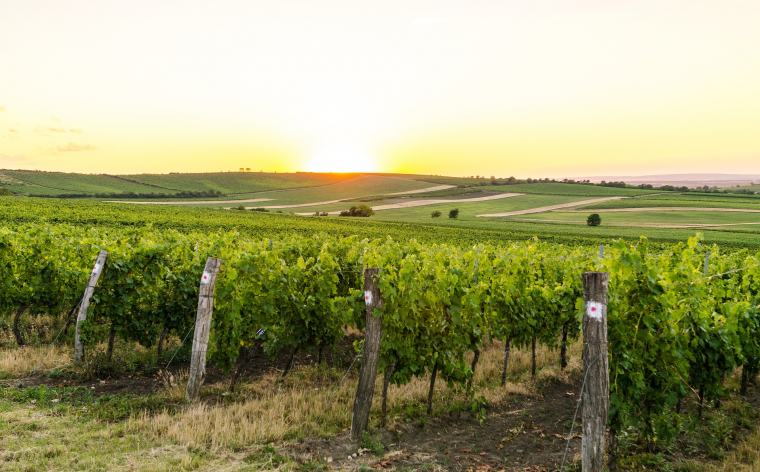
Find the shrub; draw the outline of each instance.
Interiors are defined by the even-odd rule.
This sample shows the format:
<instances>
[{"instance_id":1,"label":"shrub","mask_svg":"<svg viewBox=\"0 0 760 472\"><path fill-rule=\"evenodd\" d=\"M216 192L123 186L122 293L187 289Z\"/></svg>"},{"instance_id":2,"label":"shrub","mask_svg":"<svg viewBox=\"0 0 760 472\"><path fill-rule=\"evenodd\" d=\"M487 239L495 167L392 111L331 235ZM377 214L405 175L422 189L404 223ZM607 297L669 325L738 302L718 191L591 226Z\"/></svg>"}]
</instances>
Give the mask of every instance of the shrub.
<instances>
[{"instance_id":1,"label":"shrub","mask_svg":"<svg viewBox=\"0 0 760 472\"><path fill-rule=\"evenodd\" d=\"M268 212L269 210L265 208L260 207L258 208L252 208L251 211L262 212Z\"/></svg>"},{"instance_id":2,"label":"shrub","mask_svg":"<svg viewBox=\"0 0 760 472\"><path fill-rule=\"evenodd\" d=\"M595 213L590 215L589 215L587 219L587 225L593 227L601 225L601 218L599 214Z\"/></svg>"},{"instance_id":3,"label":"shrub","mask_svg":"<svg viewBox=\"0 0 760 472\"><path fill-rule=\"evenodd\" d=\"M434 211L431 213L431 217L433 218L437 218L441 216L441 212L439 211Z\"/></svg>"},{"instance_id":4,"label":"shrub","mask_svg":"<svg viewBox=\"0 0 760 472\"><path fill-rule=\"evenodd\" d=\"M8 196L12 195L12 193L9 189L2 187L0 187L0 196Z\"/></svg>"},{"instance_id":5,"label":"shrub","mask_svg":"<svg viewBox=\"0 0 760 472\"><path fill-rule=\"evenodd\" d=\"M449 211L448 217L451 218L455 219L458 217L459 213L459 209L457 208L458 209L453 209Z\"/></svg>"},{"instance_id":6,"label":"shrub","mask_svg":"<svg viewBox=\"0 0 760 472\"><path fill-rule=\"evenodd\" d=\"M341 212L339 216L360 217L368 217L373 216L375 212L369 205L362 203L355 206L352 206L349 210L345 210Z\"/></svg>"},{"instance_id":7,"label":"shrub","mask_svg":"<svg viewBox=\"0 0 760 472\"><path fill-rule=\"evenodd\" d=\"M236 207L231 208L234 210L238 210L242 211L245 210L245 206L244 205L240 205Z\"/></svg>"}]
</instances>

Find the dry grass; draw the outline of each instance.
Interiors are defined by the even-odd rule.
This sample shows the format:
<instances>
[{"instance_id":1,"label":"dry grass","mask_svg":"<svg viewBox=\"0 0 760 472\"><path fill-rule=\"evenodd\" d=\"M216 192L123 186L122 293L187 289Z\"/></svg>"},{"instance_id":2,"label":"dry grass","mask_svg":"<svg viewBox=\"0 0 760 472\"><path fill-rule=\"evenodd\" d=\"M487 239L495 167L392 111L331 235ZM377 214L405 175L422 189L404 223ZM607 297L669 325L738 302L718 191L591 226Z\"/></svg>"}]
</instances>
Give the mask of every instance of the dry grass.
<instances>
[{"instance_id":1,"label":"dry grass","mask_svg":"<svg viewBox=\"0 0 760 472\"><path fill-rule=\"evenodd\" d=\"M129 431L148 431L158 440L167 440L192 447L230 448L235 449L244 445L306 437L325 408L341 374L309 366L298 370L282 385L277 384L278 375L271 374L253 383L240 385L234 396L242 401L211 405L202 403L190 406L177 414L166 413L150 416L145 415L130 419L126 426ZM499 386L503 359L503 343L496 343L484 348L476 371L475 384L478 395L484 395L489 402L497 402L512 394L533 394L537 384L551 378L563 378L580 367L580 342L569 349L570 366L564 373L560 372L557 352L542 346L537 347L537 364L540 370L535 380L530 377L531 356L529 351L512 349L507 375L511 382L505 387ZM331 406L326 412L315 434L327 434L349 427L356 377L355 373L338 390ZM426 377L414 379L406 385L389 388L388 401L389 410L400 410L409 405L426 404L430 378ZM434 405L450 405L456 394L449 389L444 381L438 381L435 388ZM383 377L378 376L373 404L373 418L379 417ZM184 396L185 381L175 378L167 396L178 399ZM225 381L204 387L204 395L220 394L226 391L229 384ZM461 401L466 401L465 395L459 395Z\"/></svg>"},{"instance_id":2,"label":"dry grass","mask_svg":"<svg viewBox=\"0 0 760 472\"><path fill-rule=\"evenodd\" d=\"M29 375L32 370L39 367L39 371L45 371L65 367L70 361L73 354L73 348L64 345L44 346L34 346L25 346L0 350L0 371L12 377L18 377Z\"/></svg>"},{"instance_id":3,"label":"dry grass","mask_svg":"<svg viewBox=\"0 0 760 472\"><path fill-rule=\"evenodd\" d=\"M760 429L748 437L738 445L737 449L730 454L722 464L707 469L717 472L760 472Z\"/></svg>"}]
</instances>

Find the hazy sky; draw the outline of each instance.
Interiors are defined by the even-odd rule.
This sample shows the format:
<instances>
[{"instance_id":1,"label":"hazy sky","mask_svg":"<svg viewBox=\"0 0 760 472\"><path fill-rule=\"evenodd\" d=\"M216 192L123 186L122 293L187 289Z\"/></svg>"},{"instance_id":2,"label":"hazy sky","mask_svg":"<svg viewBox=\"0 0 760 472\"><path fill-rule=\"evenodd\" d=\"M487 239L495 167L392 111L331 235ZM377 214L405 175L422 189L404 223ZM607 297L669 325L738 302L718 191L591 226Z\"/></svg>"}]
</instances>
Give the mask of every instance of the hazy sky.
<instances>
[{"instance_id":1,"label":"hazy sky","mask_svg":"<svg viewBox=\"0 0 760 472\"><path fill-rule=\"evenodd\" d=\"M252 1L54 1L0 1L0 167L101 173L224 171L241 167L270 171L323 170L374 170L462 175L533 176L629 175L677 172L760 173L760 0L557 1L289 0Z\"/></svg>"}]
</instances>

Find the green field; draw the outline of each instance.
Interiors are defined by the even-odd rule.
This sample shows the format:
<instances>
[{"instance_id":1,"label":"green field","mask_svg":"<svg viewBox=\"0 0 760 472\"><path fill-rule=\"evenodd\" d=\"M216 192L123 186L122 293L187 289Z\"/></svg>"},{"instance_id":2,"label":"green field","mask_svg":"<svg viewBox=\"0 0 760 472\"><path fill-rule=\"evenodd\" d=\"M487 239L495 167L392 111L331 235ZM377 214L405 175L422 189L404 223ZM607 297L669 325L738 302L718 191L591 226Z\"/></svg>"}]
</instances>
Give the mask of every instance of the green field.
<instances>
[{"instance_id":1,"label":"green field","mask_svg":"<svg viewBox=\"0 0 760 472\"><path fill-rule=\"evenodd\" d=\"M220 192L225 195L336 184L356 177L360 174L273 173L228 172L224 173L167 174L147 174L118 176L101 174L85 174L5 170L0 170L0 185L9 188L12 192L24 195L106 194L132 192L137 193L164 193L169 195L182 191L205 192L209 191Z\"/></svg>"},{"instance_id":2,"label":"green field","mask_svg":"<svg viewBox=\"0 0 760 472\"><path fill-rule=\"evenodd\" d=\"M401 219L406 221L411 220L419 220L424 221L431 218L431 212L439 211L446 215L452 208L460 208L459 219L470 219L479 214L520 210L585 200L585 197L575 197L544 195L520 195L501 199L475 202L469 202L466 198L453 203L444 203L406 208L381 210L376 213L376 218L391 221ZM285 212L297 213L314 212L327 212L345 210L357 203L349 202L331 204L302 208L291 208L281 210ZM383 201L371 202L370 206L378 206L409 201L413 199L391 199ZM265 202L261 205L271 204L271 202ZM421 198L414 198L415 201Z\"/></svg>"},{"instance_id":3,"label":"green field","mask_svg":"<svg viewBox=\"0 0 760 472\"><path fill-rule=\"evenodd\" d=\"M560 183L536 183L534 184L508 184L480 186L461 188L453 188L429 192L419 196L423 198L436 198L458 196L466 196L472 194L495 193L521 193L541 195L583 196L594 197L617 196L645 196L656 192L651 190L627 189ZM389 198L389 195L374 195L370 197L357 198L356 201L374 202Z\"/></svg>"},{"instance_id":4,"label":"green field","mask_svg":"<svg viewBox=\"0 0 760 472\"><path fill-rule=\"evenodd\" d=\"M226 195L241 194L273 190L334 184L354 178L359 174L326 174L304 173L271 173L249 172L229 172L225 173L162 174L150 174L126 175L121 177L145 184L177 191L219 191Z\"/></svg>"},{"instance_id":5,"label":"green field","mask_svg":"<svg viewBox=\"0 0 760 472\"><path fill-rule=\"evenodd\" d=\"M631 208L672 207L730 208L743 209L760 209L760 197L746 195L696 194L685 194L670 193L666 194L662 194L638 197L634 199L625 199L605 202L589 205L583 209L608 209Z\"/></svg>"},{"instance_id":6,"label":"green field","mask_svg":"<svg viewBox=\"0 0 760 472\"><path fill-rule=\"evenodd\" d=\"M416 239L423 242L469 245L487 241L508 243L537 237L543 240L566 243L605 244L620 238L636 240L643 235L654 241L669 242L686 240L698 232L703 234L706 243L713 243L735 248L744 247L756 250L760 244L760 233L737 229L743 227L729 227L714 229L685 229L602 226L593 228L582 225L516 221L508 218L476 218L448 219L445 214L440 218L432 219L427 208L423 219L413 216L393 215L387 219L382 219L382 211L372 218L354 218L299 216L285 214L152 205L134 205L52 199L31 199L15 197L0 197L0 224L36 222L61 223L86 228L95 227L151 227L187 231L238 231L242 237L276 237L280 235L325 233L337 236L357 235L370 238L385 238L389 236L397 240Z\"/></svg>"},{"instance_id":7,"label":"green field","mask_svg":"<svg viewBox=\"0 0 760 472\"><path fill-rule=\"evenodd\" d=\"M360 176L328 185L294 189L289 189L236 195L233 199L256 198L254 199L265 198L272 200L256 203L244 203L245 207L260 206L297 205L339 200L371 195L421 190L434 186L434 184L404 179L369 175L360 175ZM200 203L195 206L214 208L221 208L235 206L228 203ZM221 198L217 199L201 199L209 202L216 200L229 200L229 198ZM288 211L300 211L296 208Z\"/></svg>"},{"instance_id":8,"label":"green field","mask_svg":"<svg viewBox=\"0 0 760 472\"><path fill-rule=\"evenodd\" d=\"M43 195L113 193L131 192L140 193L159 193L165 190L107 175L98 174L96 175L65 173L1 170L0 175L0 184L2 184L13 192L25 195Z\"/></svg>"},{"instance_id":9,"label":"green field","mask_svg":"<svg viewBox=\"0 0 760 472\"><path fill-rule=\"evenodd\" d=\"M602 223L631 224L685 225L710 224L726 225L753 224L760 225L760 213L693 211L675 211L607 212L601 213ZM547 212L538 214L510 217L517 221L526 220L560 221L564 222L585 224L588 213L576 212Z\"/></svg>"}]
</instances>

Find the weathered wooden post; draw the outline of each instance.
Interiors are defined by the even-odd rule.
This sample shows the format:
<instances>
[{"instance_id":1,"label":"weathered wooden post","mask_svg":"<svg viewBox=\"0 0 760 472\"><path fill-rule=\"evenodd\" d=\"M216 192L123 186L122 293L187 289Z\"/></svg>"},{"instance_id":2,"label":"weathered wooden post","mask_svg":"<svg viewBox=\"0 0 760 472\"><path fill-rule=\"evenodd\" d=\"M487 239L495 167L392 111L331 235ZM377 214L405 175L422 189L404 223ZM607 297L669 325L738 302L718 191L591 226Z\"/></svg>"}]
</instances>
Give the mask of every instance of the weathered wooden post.
<instances>
[{"instance_id":1,"label":"weathered wooden post","mask_svg":"<svg viewBox=\"0 0 760 472\"><path fill-rule=\"evenodd\" d=\"M375 308L382 308L383 304L380 292L377 283L377 277L379 273L379 268L365 268L364 273L364 289L366 309L366 325L362 360L353 411L351 430L351 439L355 441L360 439L368 424L370 410L372 402L379 355L379 351L382 334L382 319L373 315Z\"/></svg>"},{"instance_id":2,"label":"weathered wooden post","mask_svg":"<svg viewBox=\"0 0 760 472\"><path fill-rule=\"evenodd\" d=\"M101 250L98 255L97 259L87 283L83 297L78 311L75 332L75 363L81 363L84 356L83 344L80 335L80 324L86 320L91 297L92 297L96 285L104 267L108 253L107 251Z\"/></svg>"},{"instance_id":3,"label":"weathered wooden post","mask_svg":"<svg viewBox=\"0 0 760 472\"><path fill-rule=\"evenodd\" d=\"M200 283L198 311L194 331L189 379L185 396L187 400L191 402L198 399L205 372L206 359L213 308L213 298L216 279L221 266L221 260L213 257L208 257Z\"/></svg>"},{"instance_id":4,"label":"weathered wooden post","mask_svg":"<svg viewBox=\"0 0 760 472\"><path fill-rule=\"evenodd\" d=\"M583 276L585 311L582 322L584 371L587 377L586 387L582 393L583 412L582 417L583 424L582 447L582 472L602 472L605 455L605 444L609 407L609 369L607 351L607 288L610 274L601 272L586 272Z\"/></svg>"}]
</instances>

